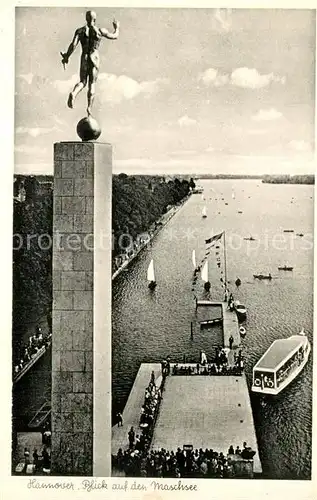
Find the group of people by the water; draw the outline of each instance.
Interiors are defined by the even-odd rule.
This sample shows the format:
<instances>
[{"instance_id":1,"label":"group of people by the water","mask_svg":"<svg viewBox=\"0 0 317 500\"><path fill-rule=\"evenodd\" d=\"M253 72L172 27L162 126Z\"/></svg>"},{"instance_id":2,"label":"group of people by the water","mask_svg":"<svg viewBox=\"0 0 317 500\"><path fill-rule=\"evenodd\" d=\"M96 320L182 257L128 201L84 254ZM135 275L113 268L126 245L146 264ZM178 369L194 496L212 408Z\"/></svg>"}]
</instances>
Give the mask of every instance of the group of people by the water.
<instances>
[{"instance_id":1,"label":"group of people by the water","mask_svg":"<svg viewBox=\"0 0 317 500\"><path fill-rule=\"evenodd\" d=\"M241 348L233 353L233 363L229 363L228 356L228 352L231 349L220 347L216 347L214 358L208 361L205 353L202 350L200 354L200 359L198 363L175 363L172 368L172 375L242 375L244 366L242 352Z\"/></svg>"},{"instance_id":2,"label":"group of people by the water","mask_svg":"<svg viewBox=\"0 0 317 500\"><path fill-rule=\"evenodd\" d=\"M161 373L163 378L164 378L169 375L170 375L171 367L171 361L170 356L168 356L162 360L161 363Z\"/></svg>"},{"instance_id":3,"label":"group of people by the water","mask_svg":"<svg viewBox=\"0 0 317 500\"><path fill-rule=\"evenodd\" d=\"M226 289L225 294L225 302L228 302L228 308L230 311L234 311L234 297L231 291L230 295Z\"/></svg>"},{"instance_id":4,"label":"group of people by the water","mask_svg":"<svg viewBox=\"0 0 317 500\"><path fill-rule=\"evenodd\" d=\"M161 391L161 387L157 387L155 381L155 375L153 370L152 372L150 381L148 386L145 391L144 403L141 408L140 425L142 427L147 427L153 425L155 418L162 396Z\"/></svg>"},{"instance_id":5,"label":"group of people by the water","mask_svg":"<svg viewBox=\"0 0 317 500\"><path fill-rule=\"evenodd\" d=\"M22 469L20 472L27 472L26 470L28 466L32 466L32 474L49 474L51 466L51 457L49 449L45 445L39 454L38 450L35 447L33 451L32 458L31 456L29 448L27 447L24 448L24 461L19 464L17 468Z\"/></svg>"},{"instance_id":6,"label":"group of people by the water","mask_svg":"<svg viewBox=\"0 0 317 500\"><path fill-rule=\"evenodd\" d=\"M28 342L21 347L20 355L20 359L16 365L15 363L14 371L14 375L17 376L24 367L30 362L32 358L38 351L44 347L48 347L50 345L52 334L50 333L46 335L43 334L41 327L38 326L34 334L30 336Z\"/></svg>"},{"instance_id":7,"label":"group of people by the water","mask_svg":"<svg viewBox=\"0 0 317 500\"><path fill-rule=\"evenodd\" d=\"M112 456L113 465L120 470L123 470L127 476L138 477L159 477L172 478L176 477L209 478L233 478L239 476L239 470L235 468L235 463L242 460L253 460L255 453L244 441L242 450L238 445L235 450L231 445L226 456L221 452L214 451L213 449L193 449L190 447L178 448L177 451L169 451L163 448L142 453L142 449L134 447L124 451L120 448L116 456Z\"/></svg>"}]
</instances>

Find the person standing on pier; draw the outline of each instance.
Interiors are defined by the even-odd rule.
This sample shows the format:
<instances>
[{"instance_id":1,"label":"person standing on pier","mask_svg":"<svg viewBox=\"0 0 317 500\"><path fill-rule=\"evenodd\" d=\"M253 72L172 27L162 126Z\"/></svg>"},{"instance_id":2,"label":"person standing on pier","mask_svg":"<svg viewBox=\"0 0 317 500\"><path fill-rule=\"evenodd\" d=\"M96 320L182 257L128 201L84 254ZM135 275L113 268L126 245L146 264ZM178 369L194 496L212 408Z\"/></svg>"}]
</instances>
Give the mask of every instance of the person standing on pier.
<instances>
[{"instance_id":1,"label":"person standing on pier","mask_svg":"<svg viewBox=\"0 0 317 500\"><path fill-rule=\"evenodd\" d=\"M123 418L121 413L119 411L116 416L117 416L117 423L118 427L123 426Z\"/></svg>"},{"instance_id":2,"label":"person standing on pier","mask_svg":"<svg viewBox=\"0 0 317 500\"><path fill-rule=\"evenodd\" d=\"M130 449L132 449L134 444L135 436L135 434L133 426L132 426L128 434L129 446Z\"/></svg>"},{"instance_id":3,"label":"person standing on pier","mask_svg":"<svg viewBox=\"0 0 317 500\"><path fill-rule=\"evenodd\" d=\"M166 358L167 363L166 368L166 373L168 377L170 374L170 365L171 361L170 356L167 356L167 360Z\"/></svg>"},{"instance_id":4,"label":"person standing on pier","mask_svg":"<svg viewBox=\"0 0 317 500\"><path fill-rule=\"evenodd\" d=\"M232 350L234 341L234 339L232 335L229 337L229 344L230 350Z\"/></svg>"}]
</instances>

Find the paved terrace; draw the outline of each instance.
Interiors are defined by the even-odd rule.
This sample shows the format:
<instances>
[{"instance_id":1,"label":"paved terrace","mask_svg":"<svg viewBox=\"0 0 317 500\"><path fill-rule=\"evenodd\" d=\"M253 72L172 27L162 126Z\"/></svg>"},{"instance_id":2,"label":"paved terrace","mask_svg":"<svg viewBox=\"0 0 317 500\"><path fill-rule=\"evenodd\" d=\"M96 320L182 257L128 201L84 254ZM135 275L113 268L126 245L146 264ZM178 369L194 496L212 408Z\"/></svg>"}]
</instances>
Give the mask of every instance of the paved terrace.
<instances>
[{"instance_id":1,"label":"paved terrace","mask_svg":"<svg viewBox=\"0 0 317 500\"><path fill-rule=\"evenodd\" d=\"M176 450L186 444L191 444L195 448L211 448L216 451L226 454L230 445L242 447L244 441L256 451L254 459L254 473L262 472L247 385L245 375L239 376L193 376L171 376L167 377L160 410L153 437L151 448L156 449L164 448L168 450Z\"/></svg>"},{"instance_id":2,"label":"paved terrace","mask_svg":"<svg viewBox=\"0 0 317 500\"><path fill-rule=\"evenodd\" d=\"M261 473L262 469L259 457L251 407L245 375L237 376L170 375L167 379L152 442L152 449L164 448L170 450L175 450L185 444L191 444L196 448L212 448L216 451L226 453L230 445L242 447L244 441L256 451L254 459L254 473ZM137 433L142 431L139 427L140 412L144 399L144 393L149 381L153 369L157 378L161 372L161 364L146 364L141 365L123 413L123 427L112 427L112 435L111 452L115 455L119 448L128 449L128 431L132 425Z\"/></svg>"}]
</instances>

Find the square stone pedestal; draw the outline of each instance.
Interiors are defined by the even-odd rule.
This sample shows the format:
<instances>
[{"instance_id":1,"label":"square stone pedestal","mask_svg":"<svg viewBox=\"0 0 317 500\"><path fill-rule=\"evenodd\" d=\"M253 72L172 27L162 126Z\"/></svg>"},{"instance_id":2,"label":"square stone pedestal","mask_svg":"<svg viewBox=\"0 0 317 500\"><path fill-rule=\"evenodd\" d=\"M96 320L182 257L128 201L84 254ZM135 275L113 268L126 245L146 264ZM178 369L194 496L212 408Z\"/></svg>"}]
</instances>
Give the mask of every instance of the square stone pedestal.
<instances>
[{"instance_id":1,"label":"square stone pedestal","mask_svg":"<svg viewBox=\"0 0 317 500\"><path fill-rule=\"evenodd\" d=\"M53 318L52 353L52 475L83 475L110 476L110 455L108 451L110 444L111 425L110 410L110 368L111 334L110 312L111 296L111 203L112 149L110 144L90 142L62 142L54 145L54 201L53 236Z\"/></svg>"}]
</instances>

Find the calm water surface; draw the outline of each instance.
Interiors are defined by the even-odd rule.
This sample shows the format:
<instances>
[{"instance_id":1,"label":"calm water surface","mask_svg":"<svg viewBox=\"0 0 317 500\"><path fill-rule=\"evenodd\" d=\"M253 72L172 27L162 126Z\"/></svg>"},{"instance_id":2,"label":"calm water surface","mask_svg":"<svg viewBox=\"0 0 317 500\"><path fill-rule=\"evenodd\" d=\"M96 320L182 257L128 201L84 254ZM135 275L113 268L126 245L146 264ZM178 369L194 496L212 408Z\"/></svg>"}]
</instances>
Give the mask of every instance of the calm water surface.
<instances>
[{"instance_id":1,"label":"calm water surface","mask_svg":"<svg viewBox=\"0 0 317 500\"><path fill-rule=\"evenodd\" d=\"M128 269L117 278L113 285L113 297L112 370L114 407L124 407L140 364L144 362L158 362L169 354L174 361L181 361L184 356L197 360L201 348L210 356L222 339L220 326L203 332L190 339L190 324L195 318L194 294L200 299L205 296L201 280L193 288L191 254L195 248L198 260L205 256L204 239L222 230L226 230L227 273L234 296L246 305L248 313L246 324L247 334L243 342L247 377L250 385L253 365L276 338L288 337L304 327L311 343L313 331L313 253L312 244L313 222L313 185L271 185L252 180L230 181L202 181L205 200L194 194L157 236L150 247L144 250ZM257 395L251 395L260 453L265 476L272 478L310 478L311 454L312 357L299 377L277 397L261 401ZM220 279L223 268L223 250L221 244L219 249L214 248L209 255L209 263L212 299L222 299L223 295ZM148 291L145 272L152 257L154 261L158 286L153 294ZM275 278L270 282L253 280L253 273L270 273ZM295 266L292 272L278 271L277 267L285 264ZM216 266L216 250L221 258L221 269ZM243 283L238 290L234 284L238 275ZM200 212L206 205L208 217L203 219ZM252 234L256 241L242 240ZM294 229L294 233L284 233L283 229ZM295 236L303 232L303 237Z\"/></svg>"}]
</instances>

